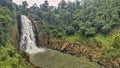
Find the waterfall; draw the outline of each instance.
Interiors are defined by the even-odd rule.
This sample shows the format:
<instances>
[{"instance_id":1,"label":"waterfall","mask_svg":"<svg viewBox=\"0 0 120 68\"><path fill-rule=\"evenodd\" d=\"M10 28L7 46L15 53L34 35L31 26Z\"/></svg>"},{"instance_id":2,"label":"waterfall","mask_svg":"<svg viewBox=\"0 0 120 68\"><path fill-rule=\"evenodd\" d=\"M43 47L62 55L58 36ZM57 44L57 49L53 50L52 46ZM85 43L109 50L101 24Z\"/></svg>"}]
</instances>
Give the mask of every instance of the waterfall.
<instances>
[{"instance_id":1,"label":"waterfall","mask_svg":"<svg viewBox=\"0 0 120 68\"><path fill-rule=\"evenodd\" d=\"M45 50L42 48L38 48L36 44L35 32L35 28L32 23L25 15L21 15L21 20L20 24L21 28L20 29L21 32L20 37L20 49L28 53L28 54L32 54L40 52L44 52Z\"/></svg>"}]
</instances>

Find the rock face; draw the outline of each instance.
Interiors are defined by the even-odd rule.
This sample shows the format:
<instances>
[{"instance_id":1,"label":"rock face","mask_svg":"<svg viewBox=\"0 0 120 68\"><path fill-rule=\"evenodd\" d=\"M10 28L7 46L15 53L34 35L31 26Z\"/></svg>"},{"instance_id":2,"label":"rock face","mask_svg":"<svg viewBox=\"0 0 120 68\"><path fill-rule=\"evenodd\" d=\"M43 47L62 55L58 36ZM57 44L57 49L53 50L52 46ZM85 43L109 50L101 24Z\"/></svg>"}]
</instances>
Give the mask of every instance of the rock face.
<instances>
[{"instance_id":1,"label":"rock face","mask_svg":"<svg viewBox=\"0 0 120 68\"><path fill-rule=\"evenodd\" d=\"M16 23L15 26L11 36L12 36L14 46L15 44L17 49L18 50L19 50L19 46L18 48L19 42L19 33L18 28Z\"/></svg>"},{"instance_id":2,"label":"rock face","mask_svg":"<svg viewBox=\"0 0 120 68\"><path fill-rule=\"evenodd\" d=\"M36 44L36 37L35 39L36 35L35 32L35 28L32 23L25 15L21 15L21 21L19 27L20 25L19 31L20 29L19 33L20 31L19 36L20 34L19 38L20 36L20 49L30 54L33 54L39 52L44 52L44 49L42 48L38 48Z\"/></svg>"},{"instance_id":3,"label":"rock face","mask_svg":"<svg viewBox=\"0 0 120 68\"><path fill-rule=\"evenodd\" d=\"M77 56L85 56L89 58L93 59L97 57L98 54L99 56L99 53L98 53L100 50L100 48L94 48L87 46L82 45L73 43L69 41L57 40L56 40L51 37L50 37L46 34L41 32L39 35L40 43L42 46L53 49L58 50L62 52Z\"/></svg>"}]
</instances>

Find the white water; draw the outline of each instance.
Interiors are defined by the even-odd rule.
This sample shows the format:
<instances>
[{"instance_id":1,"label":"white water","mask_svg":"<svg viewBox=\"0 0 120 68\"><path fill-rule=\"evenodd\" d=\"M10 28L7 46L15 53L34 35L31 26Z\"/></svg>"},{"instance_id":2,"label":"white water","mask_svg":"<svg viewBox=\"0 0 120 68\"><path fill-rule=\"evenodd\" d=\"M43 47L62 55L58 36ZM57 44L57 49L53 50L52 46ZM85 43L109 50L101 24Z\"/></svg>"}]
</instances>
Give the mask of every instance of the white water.
<instances>
[{"instance_id":1,"label":"white water","mask_svg":"<svg viewBox=\"0 0 120 68\"><path fill-rule=\"evenodd\" d=\"M24 15L21 15L21 26L20 31L21 29L20 42L20 49L28 53L28 54L32 54L40 52L44 52L45 50L42 48L38 48L36 45L35 39L34 26L33 26L31 21Z\"/></svg>"}]
</instances>

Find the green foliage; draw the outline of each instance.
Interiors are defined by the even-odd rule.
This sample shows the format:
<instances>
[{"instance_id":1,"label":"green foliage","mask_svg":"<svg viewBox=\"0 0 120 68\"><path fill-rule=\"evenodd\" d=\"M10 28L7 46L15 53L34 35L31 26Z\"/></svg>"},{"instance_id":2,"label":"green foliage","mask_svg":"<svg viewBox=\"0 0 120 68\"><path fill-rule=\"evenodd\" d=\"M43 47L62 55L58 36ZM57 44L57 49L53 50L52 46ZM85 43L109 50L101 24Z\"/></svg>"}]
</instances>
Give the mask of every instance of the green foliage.
<instances>
[{"instance_id":1,"label":"green foliage","mask_svg":"<svg viewBox=\"0 0 120 68\"><path fill-rule=\"evenodd\" d=\"M40 5L41 8L40 9L44 11L48 11L49 5L48 1L46 0L45 1L42 5Z\"/></svg>"},{"instance_id":2,"label":"green foliage","mask_svg":"<svg viewBox=\"0 0 120 68\"><path fill-rule=\"evenodd\" d=\"M113 42L112 46L115 48L119 49L120 47L120 33L119 33L115 35L113 35Z\"/></svg>"},{"instance_id":3,"label":"green foliage","mask_svg":"<svg viewBox=\"0 0 120 68\"><path fill-rule=\"evenodd\" d=\"M103 61L112 59L119 58L120 56L120 50L118 49L110 48L112 49L107 49L103 51L101 57L99 57L99 61Z\"/></svg>"},{"instance_id":4,"label":"green foliage","mask_svg":"<svg viewBox=\"0 0 120 68\"><path fill-rule=\"evenodd\" d=\"M106 33L105 34L111 31L111 26L109 25L104 25L101 29L102 33Z\"/></svg>"},{"instance_id":5,"label":"green foliage","mask_svg":"<svg viewBox=\"0 0 120 68\"><path fill-rule=\"evenodd\" d=\"M96 35L96 28L87 28L85 32L85 35L88 36L94 36L95 33Z\"/></svg>"},{"instance_id":6,"label":"green foliage","mask_svg":"<svg viewBox=\"0 0 120 68\"><path fill-rule=\"evenodd\" d=\"M98 33L101 33L106 34L111 31L112 28L117 25L120 25L119 23L120 19L120 9L119 5L115 5L118 4L119 4L120 1L118 0L103 0L105 1L101 0L100 1L98 0L85 0L81 3L77 0L73 2L66 2L65 0L61 0L61 2L59 4L57 8L52 6L49 6L49 4L46 0L43 4L41 4L39 9L39 7L35 7L37 8L37 11L33 12L30 12L36 14L39 18L39 20L45 22L46 27L52 26L51 27L53 28L51 29L48 28L48 30L50 30L57 29L59 34L59 32L61 32L58 27L60 27L62 28L62 32L65 32L65 28L72 25L74 27L75 31L76 32L80 31L82 35L87 36L93 36ZM32 8L28 8L28 10L32 10ZM45 27L43 26L42 26L40 27ZM71 30L71 29L72 28L68 29Z\"/></svg>"},{"instance_id":7,"label":"green foliage","mask_svg":"<svg viewBox=\"0 0 120 68\"><path fill-rule=\"evenodd\" d=\"M12 32L11 30L12 30L14 25L16 21L15 17L16 19L16 11L15 11L17 6L15 6L17 5L13 3L12 0L1 0L0 3L0 45L4 45L9 41L11 41L11 36L10 36Z\"/></svg>"},{"instance_id":8,"label":"green foliage","mask_svg":"<svg viewBox=\"0 0 120 68\"><path fill-rule=\"evenodd\" d=\"M108 49L112 47L110 45L111 43L109 42L112 42L112 37L100 34L97 34L94 38L101 43L102 47L104 47Z\"/></svg>"},{"instance_id":9,"label":"green foliage","mask_svg":"<svg viewBox=\"0 0 120 68\"><path fill-rule=\"evenodd\" d=\"M63 34L62 36L62 33L58 33L57 38L62 38Z\"/></svg>"},{"instance_id":10,"label":"green foliage","mask_svg":"<svg viewBox=\"0 0 120 68\"><path fill-rule=\"evenodd\" d=\"M14 10L15 7L14 6L12 2L12 0L0 0L0 6L5 6L9 9L12 10Z\"/></svg>"},{"instance_id":11,"label":"green foliage","mask_svg":"<svg viewBox=\"0 0 120 68\"><path fill-rule=\"evenodd\" d=\"M26 9L28 5L27 1L23 1L22 4L24 9Z\"/></svg>"},{"instance_id":12,"label":"green foliage","mask_svg":"<svg viewBox=\"0 0 120 68\"><path fill-rule=\"evenodd\" d=\"M67 5L67 4L65 0L61 0L61 2L59 4L58 8L62 9L66 9Z\"/></svg>"},{"instance_id":13,"label":"green foliage","mask_svg":"<svg viewBox=\"0 0 120 68\"><path fill-rule=\"evenodd\" d=\"M28 63L26 62L23 56L20 56L24 53L18 53L12 45L7 45L7 42L10 41L10 35L12 27L13 22L15 18L15 16L13 16L17 13L19 15L24 14L28 15L35 14L36 18L37 16L39 21L40 19L40 28L38 28L42 31L45 31L49 33L51 30L52 35L57 38L61 38L67 40L74 41L72 42L78 43L84 45L91 45L93 46L98 44L102 44L105 48L104 50L103 48L101 59L107 59L120 57L119 49L120 47L120 34L116 35L113 36L113 39L110 38L106 36L101 35L104 34L106 34L107 35L112 29L114 27L117 25L120 25L120 0L83 0L81 4L80 1L77 0L73 2L65 2L65 0L61 0L61 1L58 6L58 7L49 6L49 4L47 0L42 4L38 8L36 4L29 8L26 7L28 6L27 1L23 1L23 4L19 6L16 5L12 3L12 0L0 0L0 46L0 68L29 68L32 66ZM96 34L98 33L103 33L100 35ZM16 11L14 10L16 7ZM78 33L79 31L80 33L80 34ZM113 42L110 41L113 40ZM112 45L109 44L113 43L112 44ZM90 38L85 38L88 37ZM92 35L92 39L91 37ZM4 44L4 48L3 46Z\"/></svg>"},{"instance_id":14,"label":"green foliage","mask_svg":"<svg viewBox=\"0 0 120 68\"><path fill-rule=\"evenodd\" d=\"M107 45L107 49L106 47L102 52L102 54L99 58L99 61L103 60L101 61L112 59L119 58L120 56L120 48L119 50L120 46L120 34L118 33L119 34L115 34L112 36L113 37L108 39L112 41L105 40L107 41L102 41ZM107 44L108 43L110 44Z\"/></svg>"},{"instance_id":15,"label":"green foliage","mask_svg":"<svg viewBox=\"0 0 120 68\"><path fill-rule=\"evenodd\" d=\"M62 38L63 34L58 32L58 31L59 30L55 29L51 31L52 35L57 38Z\"/></svg>"},{"instance_id":16,"label":"green foliage","mask_svg":"<svg viewBox=\"0 0 120 68\"><path fill-rule=\"evenodd\" d=\"M0 45L0 56L1 54L0 59L0 68L32 68L32 66L23 58L26 58L22 56L22 52L15 51L17 50L12 46L14 45L7 44L4 46Z\"/></svg>"},{"instance_id":17,"label":"green foliage","mask_svg":"<svg viewBox=\"0 0 120 68\"><path fill-rule=\"evenodd\" d=\"M16 19L15 20L16 14L16 12L14 7L18 7L16 5L12 3L12 0L0 0L0 56L1 54L0 59L0 68L32 68L32 66L26 61L24 56L21 54L23 54L20 50L20 52L16 50L16 48L11 45L12 44L7 42L11 42L11 38L13 26Z\"/></svg>"},{"instance_id":18,"label":"green foliage","mask_svg":"<svg viewBox=\"0 0 120 68\"><path fill-rule=\"evenodd\" d=\"M66 28L66 34L68 35L72 35L76 32L75 31L74 27L70 26Z\"/></svg>"},{"instance_id":19,"label":"green foliage","mask_svg":"<svg viewBox=\"0 0 120 68\"><path fill-rule=\"evenodd\" d=\"M6 41L7 43L10 37L9 34L10 36L11 25L13 21L12 17L11 19L11 15L12 15L10 10L5 7L1 7L0 10L0 38L1 42L0 40L0 46L2 43L2 45L6 43Z\"/></svg>"},{"instance_id":20,"label":"green foliage","mask_svg":"<svg viewBox=\"0 0 120 68\"><path fill-rule=\"evenodd\" d=\"M57 29L55 29L50 32L52 33L54 37L57 37L58 33Z\"/></svg>"}]
</instances>

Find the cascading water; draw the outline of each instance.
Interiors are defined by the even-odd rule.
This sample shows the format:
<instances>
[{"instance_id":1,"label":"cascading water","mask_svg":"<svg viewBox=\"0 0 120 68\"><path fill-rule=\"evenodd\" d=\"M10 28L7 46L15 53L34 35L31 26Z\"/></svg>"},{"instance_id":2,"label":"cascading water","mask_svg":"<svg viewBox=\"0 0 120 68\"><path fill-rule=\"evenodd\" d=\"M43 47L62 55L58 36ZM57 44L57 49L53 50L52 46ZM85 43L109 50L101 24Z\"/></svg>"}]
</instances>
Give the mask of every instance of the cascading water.
<instances>
[{"instance_id":1,"label":"cascading water","mask_svg":"<svg viewBox=\"0 0 120 68\"><path fill-rule=\"evenodd\" d=\"M35 30L33 29L35 29L33 25L32 26L32 22L24 15L21 15L21 23L20 27L21 25L20 32L21 30L20 39L20 49L30 54L32 54L40 52L44 52L45 50L42 48L38 48L36 45L35 32L34 34Z\"/></svg>"}]
</instances>

